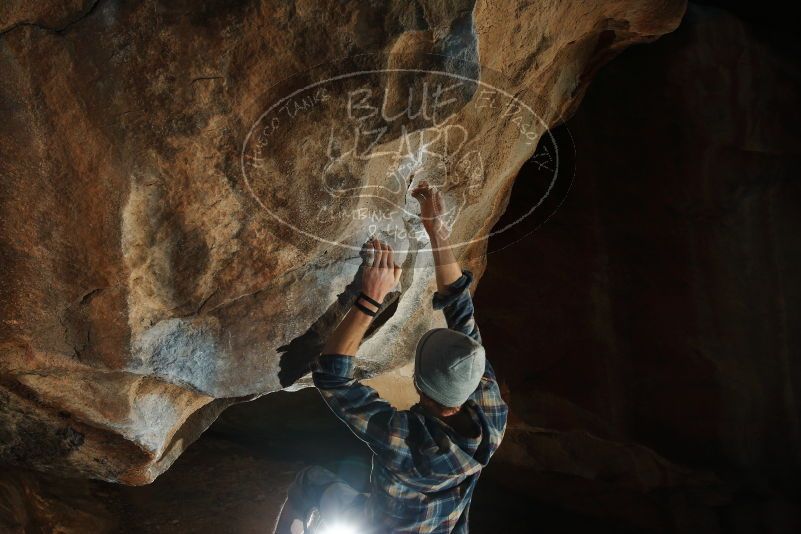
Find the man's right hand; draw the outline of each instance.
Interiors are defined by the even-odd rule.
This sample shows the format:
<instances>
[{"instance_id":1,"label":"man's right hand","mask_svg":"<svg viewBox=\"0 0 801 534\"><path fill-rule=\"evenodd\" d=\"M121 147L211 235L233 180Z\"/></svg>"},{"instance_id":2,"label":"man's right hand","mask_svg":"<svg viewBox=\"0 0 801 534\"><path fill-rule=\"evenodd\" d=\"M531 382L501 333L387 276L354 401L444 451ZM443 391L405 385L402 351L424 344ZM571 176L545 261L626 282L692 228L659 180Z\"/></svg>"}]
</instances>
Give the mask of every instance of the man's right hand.
<instances>
[{"instance_id":1,"label":"man's right hand","mask_svg":"<svg viewBox=\"0 0 801 534\"><path fill-rule=\"evenodd\" d=\"M441 193L430 186L427 181L421 181L416 188L412 191L412 195L420 204L422 223L430 237L447 237L447 229L442 218L444 210L444 205Z\"/></svg>"}]
</instances>

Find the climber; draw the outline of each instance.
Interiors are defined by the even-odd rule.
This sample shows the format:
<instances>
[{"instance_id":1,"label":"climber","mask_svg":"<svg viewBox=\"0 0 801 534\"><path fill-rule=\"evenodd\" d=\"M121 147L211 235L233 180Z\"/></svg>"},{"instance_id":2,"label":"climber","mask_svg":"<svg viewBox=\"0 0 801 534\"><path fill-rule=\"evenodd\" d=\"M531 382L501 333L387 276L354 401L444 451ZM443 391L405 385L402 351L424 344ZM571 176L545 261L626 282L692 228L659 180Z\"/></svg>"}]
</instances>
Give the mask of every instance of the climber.
<instances>
[{"instance_id":1,"label":"climber","mask_svg":"<svg viewBox=\"0 0 801 534\"><path fill-rule=\"evenodd\" d=\"M328 340L313 368L313 381L331 410L372 450L371 493L360 493L327 469L315 465L302 470L291 485L275 529L277 533L329 532L423 533L467 532L469 506L479 474L499 445L504 434L508 409L501 397L492 366L487 359L473 315L473 306L469 290L473 274L460 268L449 245L441 218L443 207L442 195L423 181L412 193L420 204L422 222L430 238L435 263L437 290L433 298L433 308L443 310L448 327L429 330L420 338L416 349L413 381L420 401L408 410L398 410L377 395L375 390L353 379L354 359L359 345L387 294L398 284L402 270L395 262L391 246L372 239L373 259L363 268L362 291Z\"/></svg>"}]
</instances>

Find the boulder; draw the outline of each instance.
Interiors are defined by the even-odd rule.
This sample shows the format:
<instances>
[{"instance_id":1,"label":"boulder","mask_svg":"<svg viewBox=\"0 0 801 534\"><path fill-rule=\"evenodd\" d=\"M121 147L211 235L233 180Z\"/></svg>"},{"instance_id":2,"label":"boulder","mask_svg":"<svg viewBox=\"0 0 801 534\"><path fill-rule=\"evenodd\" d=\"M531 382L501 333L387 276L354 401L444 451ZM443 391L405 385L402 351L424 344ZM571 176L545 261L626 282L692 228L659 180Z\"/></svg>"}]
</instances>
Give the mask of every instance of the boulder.
<instances>
[{"instance_id":1,"label":"boulder","mask_svg":"<svg viewBox=\"0 0 801 534\"><path fill-rule=\"evenodd\" d=\"M362 1L238 1L180 2L97 0L68 2L4 3L0 10L0 432L0 460L60 474L136 484L150 483L230 404L278 390L308 385L307 366L344 311L358 284L361 244L375 231L398 247L405 275L363 346L358 376L374 376L406 365L419 335L431 326L432 272L408 188L423 176L442 184L453 212L452 237L465 264L481 275L487 236L506 206L512 182L546 130L573 112L598 67L630 44L652 40L676 27L686 7L682 0L547 1L543 2L393 1L380 6Z\"/></svg>"}]
</instances>

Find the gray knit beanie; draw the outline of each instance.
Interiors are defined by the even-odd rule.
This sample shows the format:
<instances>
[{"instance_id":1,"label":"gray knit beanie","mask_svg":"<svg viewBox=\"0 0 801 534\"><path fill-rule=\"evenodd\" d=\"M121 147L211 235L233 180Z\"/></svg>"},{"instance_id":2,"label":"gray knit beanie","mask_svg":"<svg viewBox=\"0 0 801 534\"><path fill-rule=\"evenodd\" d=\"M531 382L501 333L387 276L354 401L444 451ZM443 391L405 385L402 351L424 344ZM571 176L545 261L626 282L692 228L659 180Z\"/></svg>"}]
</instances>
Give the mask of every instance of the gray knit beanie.
<instances>
[{"instance_id":1,"label":"gray knit beanie","mask_svg":"<svg viewBox=\"0 0 801 534\"><path fill-rule=\"evenodd\" d=\"M420 391L433 400L446 407L460 407L478 386L485 370L485 352L482 345L465 334L446 328L437 328L426 332L418 342L415 358L414 383Z\"/></svg>"}]
</instances>

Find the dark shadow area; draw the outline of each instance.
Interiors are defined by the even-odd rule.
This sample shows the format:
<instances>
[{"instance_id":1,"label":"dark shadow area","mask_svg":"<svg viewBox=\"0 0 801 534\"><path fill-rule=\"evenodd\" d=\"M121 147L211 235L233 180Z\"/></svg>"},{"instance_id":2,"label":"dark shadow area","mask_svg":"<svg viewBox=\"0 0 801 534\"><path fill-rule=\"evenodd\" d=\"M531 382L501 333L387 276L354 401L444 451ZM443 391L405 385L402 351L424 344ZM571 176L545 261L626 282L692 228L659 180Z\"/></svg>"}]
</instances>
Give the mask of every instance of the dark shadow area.
<instances>
[{"instance_id":1,"label":"dark shadow area","mask_svg":"<svg viewBox=\"0 0 801 534\"><path fill-rule=\"evenodd\" d=\"M515 424L499 454L514 453L519 474L528 473L526 492L533 502L559 502L560 506L629 528L669 532L797 532L801 527L801 467L798 400L801 383L798 328L801 299L796 273L801 271L799 240L801 193L800 62L790 43L798 40L769 6L739 3L737 14L692 4L680 28L652 44L629 48L598 74L569 127L576 144L576 182L565 202L545 226L512 246L491 254L476 293L477 320L489 352L500 349L495 366L507 390ZM514 185L510 209L538 198L538 191L526 181L527 163ZM759 13L756 30L750 26L749 11ZM548 439L524 429L549 429ZM592 437L592 444L580 445L579 435ZM662 475L648 464L658 461Z\"/></svg>"},{"instance_id":2,"label":"dark shadow area","mask_svg":"<svg viewBox=\"0 0 801 534\"><path fill-rule=\"evenodd\" d=\"M573 185L576 166L576 155L573 137L568 127L561 124L543 136L534 154L522 167L514 183L507 207L493 228L487 247L487 255L491 262L491 255L514 245L521 240L528 238L554 216L565 201Z\"/></svg>"}]
</instances>

